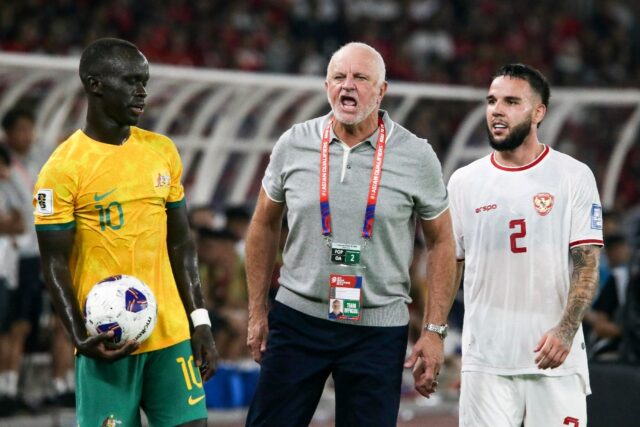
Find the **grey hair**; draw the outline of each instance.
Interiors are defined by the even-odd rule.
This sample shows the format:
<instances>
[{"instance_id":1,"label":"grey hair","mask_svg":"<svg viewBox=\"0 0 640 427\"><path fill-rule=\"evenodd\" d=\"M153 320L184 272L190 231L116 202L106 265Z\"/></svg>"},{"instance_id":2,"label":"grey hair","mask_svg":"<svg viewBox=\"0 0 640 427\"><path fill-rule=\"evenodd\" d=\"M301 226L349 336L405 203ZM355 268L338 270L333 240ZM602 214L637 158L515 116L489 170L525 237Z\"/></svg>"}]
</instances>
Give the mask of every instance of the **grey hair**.
<instances>
[{"instance_id":1,"label":"grey hair","mask_svg":"<svg viewBox=\"0 0 640 427\"><path fill-rule=\"evenodd\" d=\"M327 80L328 78L329 69L335 57L342 53L346 49L351 47L355 47L362 48L368 51L372 54L376 68L377 74L379 79L377 83L380 84L384 82L386 78L386 69L384 61L381 54L374 48L369 45L365 43L359 42L349 42L341 47L333 53L327 67Z\"/></svg>"}]
</instances>

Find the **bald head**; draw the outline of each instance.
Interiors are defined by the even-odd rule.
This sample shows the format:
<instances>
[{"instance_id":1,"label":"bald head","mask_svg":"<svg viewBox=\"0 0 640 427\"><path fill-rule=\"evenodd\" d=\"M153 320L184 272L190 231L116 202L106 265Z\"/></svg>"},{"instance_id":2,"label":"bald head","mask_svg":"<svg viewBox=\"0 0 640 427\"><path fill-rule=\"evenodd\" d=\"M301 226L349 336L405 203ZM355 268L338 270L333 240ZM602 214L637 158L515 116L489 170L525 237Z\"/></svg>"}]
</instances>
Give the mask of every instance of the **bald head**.
<instances>
[{"instance_id":1,"label":"bald head","mask_svg":"<svg viewBox=\"0 0 640 427\"><path fill-rule=\"evenodd\" d=\"M96 41L85 48L80 59L79 72L81 80L84 86L87 87L89 76L102 76L112 74L119 71L123 71L121 68L125 67L135 59L145 58L135 45L125 40L114 38L104 38Z\"/></svg>"},{"instance_id":2,"label":"bald head","mask_svg":"<svg viewBox=\"0 0 640 427\"><path fill-rule=\"evenodd\" d=\"M327 77L329 76L333 63L342 57L352 55L355 51L363 52L368 56L371 62L372 70L376 78L376 83L379 84L385 81L386 77L386 70L384 61L380 53L372 47L362 42L351 42L346 44L333 53L327 68Z\"/></svg>"}]
</instances>

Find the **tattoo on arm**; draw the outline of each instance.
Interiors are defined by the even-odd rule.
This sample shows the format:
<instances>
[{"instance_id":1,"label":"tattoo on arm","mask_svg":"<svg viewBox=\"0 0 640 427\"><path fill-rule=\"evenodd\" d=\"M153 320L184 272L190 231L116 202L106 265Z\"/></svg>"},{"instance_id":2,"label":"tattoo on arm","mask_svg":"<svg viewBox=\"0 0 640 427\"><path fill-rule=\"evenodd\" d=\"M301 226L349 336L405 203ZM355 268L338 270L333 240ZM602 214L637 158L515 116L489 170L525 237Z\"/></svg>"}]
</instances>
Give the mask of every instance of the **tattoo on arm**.
<instances>
[{"instance_id":1,"label":"tattoo on arm","mask_svg":"<svg viewBox=\"0 0 640 427\"><path fill-rule=\"evenodd\" d=\"M560 338L567 343L571 343L575 334L579 327L586 311L590 306L597 287L599 273L598 269L599 263L600 247L589 245L575 247L571 249L570 253L573 263L573 269L567 303L562 319L559 325Z\"/></svg>"}]
</instances>

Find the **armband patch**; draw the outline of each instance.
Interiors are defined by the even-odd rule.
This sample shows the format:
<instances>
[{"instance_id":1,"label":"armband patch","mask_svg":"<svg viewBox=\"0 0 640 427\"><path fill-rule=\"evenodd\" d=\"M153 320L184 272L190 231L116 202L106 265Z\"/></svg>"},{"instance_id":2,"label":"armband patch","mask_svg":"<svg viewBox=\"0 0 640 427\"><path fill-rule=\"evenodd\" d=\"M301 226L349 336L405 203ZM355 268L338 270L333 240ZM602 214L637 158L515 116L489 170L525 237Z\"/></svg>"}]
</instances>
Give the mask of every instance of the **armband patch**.
<instances>
[{"instance_id":1,"label":"armband patch","mask_svg":"<svg viewBox=\"0 0 640 427\"><path fill-rule=\"evenodd\" d=\"M51 189L42 188L38 190L36 197L37 206L36 209L37 213L48 216L54 214L53 194L53 190Z\"/></svg>"},{"instance_id":2,"label":"armband patch","mask_svg":"<svg viewBox=\"0 0 640 427\"><path fill-rule=\"evenodd\" d=\"M603 226L602 212L602 208L600 205L596 204L592 204L591 211L591 229L598 230L602 230Z\"/></svg>"}]
</instances>

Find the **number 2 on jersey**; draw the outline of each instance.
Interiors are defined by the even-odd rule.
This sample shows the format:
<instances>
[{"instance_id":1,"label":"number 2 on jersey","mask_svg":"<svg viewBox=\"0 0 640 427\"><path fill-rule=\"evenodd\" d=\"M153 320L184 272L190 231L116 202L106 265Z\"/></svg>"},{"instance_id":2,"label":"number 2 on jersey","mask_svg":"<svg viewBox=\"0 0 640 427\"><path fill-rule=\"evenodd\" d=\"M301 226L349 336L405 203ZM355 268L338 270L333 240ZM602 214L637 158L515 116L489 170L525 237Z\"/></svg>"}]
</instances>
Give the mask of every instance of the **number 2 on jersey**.
<instances>
[{"instance_id":1,"label":"number 2 on jersey","mask_svg":"<svg viewBox=\"0 0 640 427\"><path fill-rule=\"evenodd\" d=\"M526 223L524 219L517 219L509 221L509 228L513 230L517 230L510 235L510 248L513 253L522 253L527 252L527 248L523 246L518 245L517 239L522 238L526 236Z\"/></svg>"}]
</instances>

